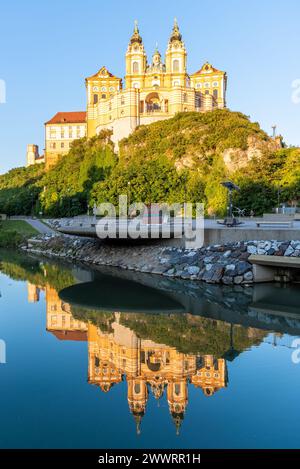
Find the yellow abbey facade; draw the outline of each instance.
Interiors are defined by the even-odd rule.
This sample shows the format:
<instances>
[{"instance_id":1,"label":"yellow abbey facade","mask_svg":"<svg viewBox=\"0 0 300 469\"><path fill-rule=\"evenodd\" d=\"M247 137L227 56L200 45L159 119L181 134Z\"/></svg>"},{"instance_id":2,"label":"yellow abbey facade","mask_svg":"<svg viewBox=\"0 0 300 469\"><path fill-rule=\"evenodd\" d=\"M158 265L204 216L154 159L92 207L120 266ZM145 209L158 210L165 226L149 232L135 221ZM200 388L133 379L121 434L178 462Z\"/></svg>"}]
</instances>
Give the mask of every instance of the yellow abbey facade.
<instances>
[{"instance_id":1,"label":"yellow abbey facade","mask_svg":"<svg viewBox=\"0 0 300 469\"><path fill-rule=\"evenodd\" d=\"M111 324L112 333L103 332L92 324L88 323L88 355L89 359L88 372L88 383L99 386L103 392L107 392L115 385L122 382L126 375L127 387L127 396L129 408L135 420L138 434L140 431L140 423L145 414L150 390L157 401L166 393L169 411L178 433L184 417L188 403L188 390L189 384L201 389L206 397L210 397L217 391L227 386L227 369L225 359L221 358L217 359L211 355L198 355L181 353L175 348L146 339L139 338L134 331L120 323L120 313L115 313L115 322Z\"/></svg>"},{"instance_id":2,"label":"yellow abbey facade","mask_svg":"<svg viewBox=\"0 0 300 469\"><path fill-rule=\"evenodd\" d=\"M88 345L88 383L97 386L105 393L109 392L114 386L126 380L127 384L127 397L129 409L135 420L138 434L142 419L145 414L150 390L155 399L159 400L166 394L170 414L178 432L184 418L188 402L188 390L189 384L202 390L205 396L209 397L221 389L226 387L228 382L226 361L222 358L216 358L211 355L187 354L180 352L174 347L160 344L148 339L142 339L132 330L120 322L122 313L115 312L110 332L105 331L89 322L85 322L75 319L72 314L72 307L68 304L61 301L57 292L52 286L48 285L44 288L46 297L46 317L47 331L52 333L58 340L87 341ZM33 302L39 301L39 293L43 288L28 283L28 301Z\"/></svg>"},{"instance_id":3,"label":"yellow abbey facade","mask_svg":"<svg viewBox=\"0 0 300 469\"><path fill-rule=\"evenodd\" d=\"M187 51L176 19L168 43L164 61L157 47L149 63L142 39L136 22L125 56L125 81L109 72L107 68L103 67L95 74L86 78L87 106L86 111L78 112L59 112L45 123L45 160L47 169L55 164L60 157L68 153L73 141L86 136L90 138L98 134L105 129L109 129L113 131L112 139L118 151L118 142L123 138L127 137L139 126L170 118L179 112L197 111L204 112L226 107L226 97L227 77L226 73L213 67L210 63L206 63L195 73L189 74L187 68ZM43 161L31 152L31 144L27 154L27 165L36 164Z\"/></svg>"},{"instance_id":4,"label":"yellow abbey facade","mask_svg":"<svg viewBox=\"0 0 300 469\"><path fill-rule=\"evenodd\" d=\"M157 47L149 64L142 39L136 22L135 27L126 52L126 71L124 87L122 80L109 72L106 67L102 67L96 74L86 79L87 97L87 136L91 137L105 129L111 129L113 133L112 139L117 144L119 140L129 135L138 126L169 118L179 112L196 111L203 112L226 106L226 94L227 78L226 73L215 68L207 62L195 73L189 75L187 68L187 52L176 20L168 43L164 62Z\"/></svg>"}]
</instances>

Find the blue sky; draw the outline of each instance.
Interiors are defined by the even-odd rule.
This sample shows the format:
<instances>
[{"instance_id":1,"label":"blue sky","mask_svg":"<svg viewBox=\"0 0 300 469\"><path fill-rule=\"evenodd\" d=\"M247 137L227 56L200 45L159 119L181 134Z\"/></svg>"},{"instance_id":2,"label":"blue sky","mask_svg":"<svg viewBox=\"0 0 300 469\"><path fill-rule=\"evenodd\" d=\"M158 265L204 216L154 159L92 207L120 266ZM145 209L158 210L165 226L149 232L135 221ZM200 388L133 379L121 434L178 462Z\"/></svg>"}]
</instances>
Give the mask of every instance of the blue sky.
<instances>
[{"instance_id":1,"label":"blue sky","mask_svg":"<svg viewBox=\"0 0 300 469\"><path fill-rule=\"evenodd\" d=\"M30 0L11 0L0 3L0 79L6 82L6 104L0 104L0 174L13 167L25 165L26 143L38 143L43 150L44 132L43 123L58 111L85 110L85 91L84 78L96 72L102 65L106 65L111 72L123 78L125 70L124 54L133 28L133 21L138 18L140 30L149 57L158 41L160 51L164 54L175 15L178 19L188 52L188 67L190 72L196 71L207 60L228 73L228 108L241 111L260 123L267 132L271 132L271 125L275 123L288 144L300 145L300 105L292 102L292 82L300 78L299 46L300 42L300 0L252 0L176 1L154 0L150 2L130 0L109 2L98 0L54 0L50 1Z\"/></svg>"}]
</instances>

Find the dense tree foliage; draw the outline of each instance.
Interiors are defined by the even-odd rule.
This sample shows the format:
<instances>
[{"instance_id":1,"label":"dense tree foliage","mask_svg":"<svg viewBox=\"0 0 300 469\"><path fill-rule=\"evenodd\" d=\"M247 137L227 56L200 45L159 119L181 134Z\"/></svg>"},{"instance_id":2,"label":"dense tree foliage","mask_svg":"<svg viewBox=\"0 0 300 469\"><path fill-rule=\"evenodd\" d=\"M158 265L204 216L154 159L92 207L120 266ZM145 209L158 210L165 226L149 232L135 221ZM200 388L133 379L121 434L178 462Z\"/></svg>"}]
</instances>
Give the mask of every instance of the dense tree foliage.
<instances>
[{"instance_id":1,"label":"dense tree foliage","mask_svg":"<svg viewBox=\"0 0 300 469\"><path fill-rule=\"evenodd\" d=\"M40 196L40 200L41 210L51 216L73 216L87 211L90 192L95 182L105 180L109 176L112 169L117 164L117 158L113 150L113 146L110 140L111 131L104 131L100 135L89 140L85 139L78 140L74 142L68 155L64 156L53 169L46 173L41 182L43 185L44 189Z\"/></svg>"},{"instance_id":2,"label":"dense tree foliage","mask_svg":"<svg viewBox=\"0 0 300 469\"><path fill-rule=\"evenodd\" d=\"M126 194L131 202L204 202L207 215L222 215L226 212L227 193L220 183L228 178L241 186L241 191L235 194L234 205L259 215L274 208L280 202L297 203L300 198L300 148L275 149L274 142L262 131L257 123L253 123L243 114L226 110L217 110L209 113L181 113L171 119L140 127L127 138L120 142L119 158L114 152L110 130L102 131L100 135L89 140L83 139L74 142L68 155L62 157L56 166L45 174L43 165L16 169L0 177L0 211L11 215L18 214L42 213L48 216L69 216L86 213L87 209L101 202L111 202L117 205L119 194ZM251 139L263 149L257 157L255 153L241 166L228 166L224 160L224 150L234 149L239 157L248 147Z\"/></svg>"},{"instance_id":3,"label":"dense tree foliage","mask_svg":"<svg viewBox=\"0 0 300 469\"><path fill-rule=\"evenodd\" d=\"M281 203L287 203L291 205L295 205L299 204L300 196L300 149L296 148L287 148L271 153L266 153L260 158L256 158L250 161L247 167L240 171L236 171L232 176L241 189L240 193L235 193L234 200L235 205L245 209L249 213L252 209L255 214L259 215L265 212L269 212L276 206Z\"/></svg>"},{"instance_id":4,"label":"dense tree foliage","mask_svg":"<svg viewBox=\"0 0 300 469\"><path fill-rule=\"evenodd\" d=\"M39 182L44 173L44 165L40 165L36 166L32 166L27 168L21 168L13 169L4 175L0 175L0 212L10 215L29 215L35 210L36 204L40 191Z\"/></svg>"}]
</instances>

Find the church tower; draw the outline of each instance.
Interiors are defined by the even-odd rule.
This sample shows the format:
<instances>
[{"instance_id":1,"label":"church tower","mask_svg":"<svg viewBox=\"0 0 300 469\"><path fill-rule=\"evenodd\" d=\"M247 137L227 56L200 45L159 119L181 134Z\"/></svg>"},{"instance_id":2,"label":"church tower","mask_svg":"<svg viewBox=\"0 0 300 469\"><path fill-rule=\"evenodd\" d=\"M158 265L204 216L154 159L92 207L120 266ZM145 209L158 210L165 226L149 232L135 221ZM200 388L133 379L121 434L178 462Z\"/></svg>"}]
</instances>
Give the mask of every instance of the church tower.
<instances>
[{"instance_id":1,"label":"church tower","mask_svg":"<svg viewBox=\"0 0 300 469\"><path fill-rule=\"evenodd\" d=\"M169 406L169 410L173 420L176 430L178 436L180 429L182 423L184 419L185 412L188 401L188 394L187 381L185 377L175 379L169 381L167 389L167 397Z\"/></svg>"},{"instance_id":2,"label":"church tower","mask_svg":"<svg viewBox=\"0 0 300 469\"><path fill-rule=\"evenodd\" d=\"M126 77L125 75L126 88L143 88L144 84L144 80L147 63L147 58L142 39L140 35L138 25L136 20L134 30L134 31L129 43L126 54Z\"/></svg>"},{"instance_id":3,"label":"church tower","mask_svg":"<svg viewBox=\"0 0 300 469\"><path fill-rule=\"evenodd\" d=\"M169 40L168 47L166 53L166 71L168 78L166 85L170 87L179 87L177 86L186 87L188 77L187 72L187 54L184 42L183 42L181 33L180 32L177 20L175 18L173 28L171 36Z\"/></svg>"},{"instance_id":4,"label":"church tower","mask_svg":"<svg viewBox=\"0 0 300 469\"><path fill-rule=\"evenodd\" d=\"M146 381L140 377L138 378L131 377L127 377L128 387L128 402L130 410L135 419L136 425L137 434L140 434L141 430L141 423L142 419L145 414L146 406L148 398L148 391Z\"/></svg>"}]
</instances>

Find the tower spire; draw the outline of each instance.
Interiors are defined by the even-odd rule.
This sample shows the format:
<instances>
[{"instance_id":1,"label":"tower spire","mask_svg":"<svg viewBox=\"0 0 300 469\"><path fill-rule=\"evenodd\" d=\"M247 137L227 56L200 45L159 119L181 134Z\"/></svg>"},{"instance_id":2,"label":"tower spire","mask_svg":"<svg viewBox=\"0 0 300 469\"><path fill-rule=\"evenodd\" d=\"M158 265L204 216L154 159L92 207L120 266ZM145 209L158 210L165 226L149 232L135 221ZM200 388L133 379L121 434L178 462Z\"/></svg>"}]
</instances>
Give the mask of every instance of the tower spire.
<instances>
[{"instance_id":1,"label":"tower spire","mask_svg":"<svg viewBox=\"0 0 300 469\"><path fill-rule=\"evenodd\" d=\"M139 33L138 22L136 19L134 22L134 31L130 41L132 43L130 44L136 43L136 42L141 44L142 42L142 38Z\"/></svg>"},{"instance_id":2,"label":"tower spire","mask_svg":"<svg viewBox=\"0 0 300 469\"><path fill-rule=\"evenodd\" d=\"M174 412L173 414L172 412L172 418L175 425L176 431L176 435L179 436L180 432L180 430L184 417L183 413L177 414L179 413Z\"/></svg>"},{"instance_id":3,"label":"tower spire","mask_svg":"<svg viewBox=\"0 0 300 469\"><path fill-rule=\"evenodd\" d=\"M134 418L136 425L136 431L137 435L140 435L141 433L141 426L142 416L138 414L136 414L135 416L134 414Z\"/></svg>"},{"instance_id":4,"label":"tower spire","mask_svg":"<svg viewBox=\"0 0 300 469\"><path fill-rule=\"evenodd\" d=\"M182 36L180 32L178 22L176 17L174 18L174 22L173 29L171 34L170 41L171 43L177 41L182 41Z\"/></svg>"}]
</instances>

